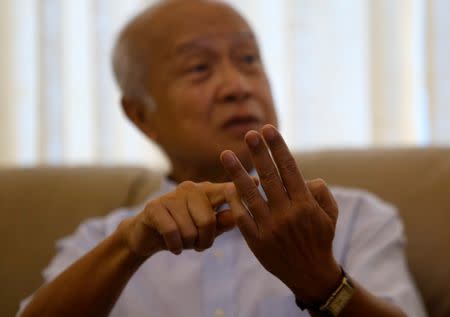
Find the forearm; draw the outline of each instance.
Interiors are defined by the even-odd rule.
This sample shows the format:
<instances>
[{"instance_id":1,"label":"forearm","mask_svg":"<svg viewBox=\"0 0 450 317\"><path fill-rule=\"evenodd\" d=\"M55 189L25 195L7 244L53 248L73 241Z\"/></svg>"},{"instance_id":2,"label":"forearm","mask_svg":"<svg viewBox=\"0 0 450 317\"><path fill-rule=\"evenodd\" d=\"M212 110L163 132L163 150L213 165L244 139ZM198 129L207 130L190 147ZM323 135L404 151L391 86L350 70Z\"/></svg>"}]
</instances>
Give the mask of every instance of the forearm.
<instances>
[{"instance_id":1,"label":"forearm","mask_svg":"<svg viewBox=\"0 0 450 317\"><path fill-rule=\"evenodd\" d=\"M371 294L360 285L356 282L352 280L352 283L355 291L352 297L349 301L347 305L342 311L338 317L358 317L362 316L367 317L377 317L381 316L386 317L408 317L400 309L392 304L377 297ZM313 317L322 317L327 316L318 312L310 311L310 315Z\"/></svg>"},{"instance_id":2,"label":"forearm","mask_svg":"<svg viewBox=\"0 0 450 317\"><path fill-rule=\"evenodd\" d=\"M38 290L22 314L21 317L36 316L107 316L130 278L146 259L138 257L129 250L123 233L126 223L122 223L116 231L91 251L77 261L51 282Z\"/></svg>"}]
</instances>

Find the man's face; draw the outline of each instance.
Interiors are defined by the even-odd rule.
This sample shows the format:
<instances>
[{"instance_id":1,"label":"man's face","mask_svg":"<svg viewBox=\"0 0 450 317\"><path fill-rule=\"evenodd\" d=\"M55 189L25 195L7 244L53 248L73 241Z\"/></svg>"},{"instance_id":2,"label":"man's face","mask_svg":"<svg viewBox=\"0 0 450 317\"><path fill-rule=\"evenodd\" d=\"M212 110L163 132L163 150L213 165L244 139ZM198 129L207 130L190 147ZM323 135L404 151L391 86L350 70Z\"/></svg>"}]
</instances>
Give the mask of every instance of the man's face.
<instances>
[{"instance_id":1,"label":"man's face","mask_svg":"<svg viewBox=\"0 0 450 317\"><path fill-rule=\"evenodd\" d=\"M225 149L232 149L247 167L251 166L249 153L243 140L246 132L252 129L259 130L265 123L278 124L269 85L261 59L258 46L250 27L234 11L222 5L185 1L190 5L180 6L166 13L159 23L166 31L151 55L149 89L157 105L151 124L156 140L165 150L173 162L184 164L204 164L208 166L219 161L219 153Z\"/></svg>"}]
</instances>

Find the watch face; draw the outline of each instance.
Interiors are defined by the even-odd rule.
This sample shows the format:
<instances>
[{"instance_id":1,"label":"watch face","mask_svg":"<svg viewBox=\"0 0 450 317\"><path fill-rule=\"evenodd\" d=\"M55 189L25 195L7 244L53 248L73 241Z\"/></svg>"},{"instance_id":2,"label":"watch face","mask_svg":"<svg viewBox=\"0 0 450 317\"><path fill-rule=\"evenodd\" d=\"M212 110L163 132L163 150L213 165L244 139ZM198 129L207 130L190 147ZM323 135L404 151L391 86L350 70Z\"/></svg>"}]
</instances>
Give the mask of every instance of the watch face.
<instances>
[{"instance_id":1,"label":"watch face","mask_svg":"<svg viewBox=\"0 0 450 317\"><path fill-rule=\"evenodd\" d=\"M345 279L344 279L334 298L331 300L327 306L323 307L323 310L327 310L329 312L334 316L337 316L343 309L345 307L352 296L354 292L354 290L352 286L348 284L347 280Z\"/></svg>"}]
</instances>

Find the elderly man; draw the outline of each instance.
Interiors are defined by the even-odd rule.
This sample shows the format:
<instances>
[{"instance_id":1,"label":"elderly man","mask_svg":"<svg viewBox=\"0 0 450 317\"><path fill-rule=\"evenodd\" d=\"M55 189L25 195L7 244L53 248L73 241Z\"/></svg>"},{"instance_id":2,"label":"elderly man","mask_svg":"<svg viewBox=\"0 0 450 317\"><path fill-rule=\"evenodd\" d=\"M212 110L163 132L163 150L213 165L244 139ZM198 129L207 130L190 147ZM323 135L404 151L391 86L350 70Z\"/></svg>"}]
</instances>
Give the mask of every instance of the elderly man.
<instances>
[{"instance_id":1,"label":"elderly man","mask_svg":"<svg viewBox=\"0 0 450 317\"><path fill-rule=\"evenodd\" d=\"M137 210L120 210L102 219L94 219L83 224L75 234L61 242L58 254L44 273L48 282L24 304L23 316L308 316L419 316L426 316L405 264L402 226L394 210L367 193L342 189L330 190L322 180L305 181L276 128L277 120L270 90L254 34L244 19L225 3L203 0L174 0L162 2L144 11L130 22L119 36L114 55L114 70L123 94L122 105L127 117L145 134L165 150L172 164L172 171L158 193L154 194L145 206ZM250 175L256 171L260 181Z\"/></svg>"}]
</instances>

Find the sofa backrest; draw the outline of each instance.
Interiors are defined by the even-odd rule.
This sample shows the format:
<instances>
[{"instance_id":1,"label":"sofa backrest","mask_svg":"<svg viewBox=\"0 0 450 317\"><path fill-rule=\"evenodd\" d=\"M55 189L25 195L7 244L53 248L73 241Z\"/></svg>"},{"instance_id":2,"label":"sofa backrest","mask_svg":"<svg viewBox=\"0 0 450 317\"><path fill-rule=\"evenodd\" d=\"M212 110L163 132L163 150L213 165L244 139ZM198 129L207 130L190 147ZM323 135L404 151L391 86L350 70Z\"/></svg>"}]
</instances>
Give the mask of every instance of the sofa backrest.
<instances>
[{"instance_id":1,"label":"sofa backrest","mask_svg":"<svg viewBox=\"0 0 450 317\"><path fill-rule=\"evenodd\" d=\"M86 218L105 215L111 210L124 206L133 206L143 202L146 197L159 186L161 175L143 168L129 167L46 168L0 169L0 232L5 251L0 260L0 279L5 287L0 289L0 316L13 316L17 310L19 301L42 284L40 272L46 266L53 255L55 240L73 232L79 223ZM425 300L430 316L437 317L450 316L450 206L450 149L394 149L388 150L346 150L303 153L295 154L306 178L322 177L328 184L367 189L397 206L404 221L409 241L407 253L411 269Z\"/></svg>"},{"instance_id":2,"label":"sofa backrest","mask_svg":"<svg viewBox=\"0 0 450 317\"><path fill-rule=\"evenodd\" d=\"M29 295L42 284L41 272L48 264L55 252L55 240L72 233L80 223L87 218L104 215L118 207L135 205L145 199L150 192L158 187L160 176L143 168L125 167L85 167L81 168L43 167L34 168L0 169L0 236L3 243L3 255L0 259L0 280L3 286L0 290L0 316L14 316L17 311L20 300Z\"/></svg>"},{"instance_id":3,"label":"sofa backrest","mask_svg":"<svg viewBox=\"0 0 450 317\"><path fill-rule=\"evenodd\" d=\"M439 317L450 316L450 148L439 148L419 149L408 149L342 150L304 153L297 156L297 160L307 179L319 177L324 179L328 184L333 185L362 188L374 193L386 201L391 203L397 207L404 222L406 234L408 238L407 255L411 270L425 301L426 306L431 317Z\"/></svg>"}]
</instances>

